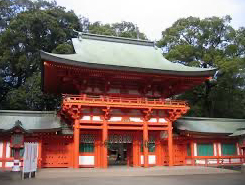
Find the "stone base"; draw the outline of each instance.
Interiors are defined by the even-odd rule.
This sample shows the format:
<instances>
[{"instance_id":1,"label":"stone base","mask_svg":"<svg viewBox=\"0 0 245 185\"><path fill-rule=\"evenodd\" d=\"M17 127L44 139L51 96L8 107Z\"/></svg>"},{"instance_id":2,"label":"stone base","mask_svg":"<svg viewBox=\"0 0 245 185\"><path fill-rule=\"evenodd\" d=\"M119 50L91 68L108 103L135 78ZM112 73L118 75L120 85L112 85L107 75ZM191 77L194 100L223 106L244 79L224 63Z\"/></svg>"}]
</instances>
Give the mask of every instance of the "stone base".
<instances>
[{"instance_id":1,"label":"stone base","mask_svg":"<svg viewBox=\"0 0 245 185\"><path fill-rule=\"evenodd\" d=\"M7 171L5 172L0 172L0 179L3 180L21 180L21 172L11 172Z\"/></svg>"},{"instance_id":2,"label":"stone base","mask_svg":"<svg viewBox=\"0 0 245 185\"><path fill-rule=\"evenodd\" d=\"M244 173L245 173L245 163L241 165L241 172Z\"/></svg>"}]
</instances>

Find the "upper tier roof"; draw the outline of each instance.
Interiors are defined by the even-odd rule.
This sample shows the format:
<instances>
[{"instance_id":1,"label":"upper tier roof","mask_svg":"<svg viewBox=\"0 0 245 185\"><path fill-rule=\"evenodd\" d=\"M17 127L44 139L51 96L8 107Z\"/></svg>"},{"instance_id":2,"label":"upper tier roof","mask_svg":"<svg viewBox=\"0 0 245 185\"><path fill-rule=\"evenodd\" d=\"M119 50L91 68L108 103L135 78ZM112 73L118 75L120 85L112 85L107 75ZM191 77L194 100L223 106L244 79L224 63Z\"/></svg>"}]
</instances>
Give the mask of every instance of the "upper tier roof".
<instances>
[{"instance_id":1,"label":"upper tier roof","mask_svg":"<svg viewBox=\"0 0 245 185\"><path fill-rule=\"evenodd\" d=\"M91 68L104 69L112 69L128 71L134 71L148 73L168 74L172 75L181 76L213 76L216 69L212 68L211 69L203 68L191 67L185 66L181 64L173 63L164 58L162 54L160 49L154 46L154 42L144 40L140 40L118 37L91 34L83 33L78 34L83 35L78 38L73 38L72 41L76 54L57 54L49 53L41 51L41 59L48 61L54 61L60 63L71 65Z\"/></svg>"}]
</instances>

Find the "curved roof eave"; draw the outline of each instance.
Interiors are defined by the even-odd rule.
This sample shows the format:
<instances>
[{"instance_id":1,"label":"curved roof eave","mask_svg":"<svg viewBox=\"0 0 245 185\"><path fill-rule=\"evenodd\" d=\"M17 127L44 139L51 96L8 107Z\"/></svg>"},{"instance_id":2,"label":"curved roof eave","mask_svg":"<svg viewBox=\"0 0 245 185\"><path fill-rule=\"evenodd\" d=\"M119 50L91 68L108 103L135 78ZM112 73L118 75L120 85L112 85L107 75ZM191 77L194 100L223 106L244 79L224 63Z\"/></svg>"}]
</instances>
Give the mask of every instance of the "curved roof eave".
<instances>
[{"instance_id":1,"label":"curved roof eave","mask_svg":"<svg viewBox=\"0 0 245 185\"><path fill-rule=\"evenodd\" d=\"M208 77L213 76L217 69L215 68L204 70L203 68L199 68L203 70L193 71L179 71L173 70L153 69L136 67L124 66L112 65L100 64L94 63L90 63L83 61L79 61L68 59L62 58L62 56L59 57L57 56L52 55L52 53L48 53L43 51L40 51L41 58L44 60L56 62L68 65L71 65L84 67L98 69L105 69L116 70L129 71L136 72L149 73L162 74L179 76L194 77Z\"/></svg>"}]
</instances>

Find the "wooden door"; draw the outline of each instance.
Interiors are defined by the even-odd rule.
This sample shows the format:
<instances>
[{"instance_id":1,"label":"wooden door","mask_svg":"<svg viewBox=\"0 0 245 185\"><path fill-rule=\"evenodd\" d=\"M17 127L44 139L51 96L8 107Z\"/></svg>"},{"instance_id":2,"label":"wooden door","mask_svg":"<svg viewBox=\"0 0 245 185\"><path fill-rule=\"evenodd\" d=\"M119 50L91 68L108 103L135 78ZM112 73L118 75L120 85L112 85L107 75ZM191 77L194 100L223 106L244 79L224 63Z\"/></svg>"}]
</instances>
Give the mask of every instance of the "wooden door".
<instances>
[{"instance_id":1,"label":"wooden door","mask_svg":"<svg viewBox=\"0 0 245 185\"><path fill-rule=\"evenodd\" d=\"M174 165L185 165L186 148L186 145L181 143L178 143L174 144L174 152L173 150L174 158Z\"/></svg>"},{"instance_id":2,"label":"wooden door","mask_svg":"<svg viewBox=\"0 0 245 185\"><path fill-rule=\"evenodd\" d=\"M72 153L72 139L65 138L61 137L52 137L54 138L45 139L43 140L42 147L42 167L51 167L55 168L64 167L72 167L72 158L73 160Z\"/></svg>"}]
</instances>

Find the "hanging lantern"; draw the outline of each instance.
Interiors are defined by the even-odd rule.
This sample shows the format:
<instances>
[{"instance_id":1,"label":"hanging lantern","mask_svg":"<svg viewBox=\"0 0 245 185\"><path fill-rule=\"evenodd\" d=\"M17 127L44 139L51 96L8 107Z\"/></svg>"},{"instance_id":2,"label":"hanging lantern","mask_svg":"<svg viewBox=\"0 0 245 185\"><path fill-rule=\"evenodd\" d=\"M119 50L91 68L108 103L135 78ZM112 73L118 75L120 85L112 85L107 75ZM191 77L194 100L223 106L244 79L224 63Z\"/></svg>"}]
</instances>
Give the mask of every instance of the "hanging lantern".
<instances>
[{"instance_id":1,"label":"hanging lantern","mask_svg":"<svg viewBox=\"0 0 245 185\"><path fill-rule=\"evenodd\" d=\"M15 133L13 135L12 133L11 140L11 147L16 148L23 148L24 146L24 135L23 134Z\"/></svg>"}]
</instances>

